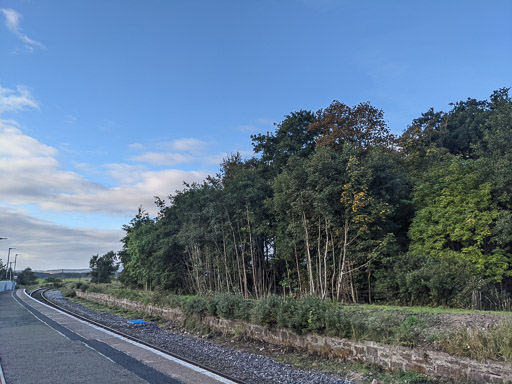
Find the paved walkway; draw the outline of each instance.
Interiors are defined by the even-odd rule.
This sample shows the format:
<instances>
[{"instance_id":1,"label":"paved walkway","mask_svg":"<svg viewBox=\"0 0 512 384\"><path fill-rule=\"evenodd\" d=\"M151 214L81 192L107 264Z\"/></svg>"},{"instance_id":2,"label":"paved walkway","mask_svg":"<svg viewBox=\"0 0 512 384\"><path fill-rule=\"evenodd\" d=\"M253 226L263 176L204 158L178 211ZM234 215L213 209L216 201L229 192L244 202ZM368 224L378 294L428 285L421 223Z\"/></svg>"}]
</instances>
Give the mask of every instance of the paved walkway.
<instances>
[{"instance_id":1,"label":"paved walkway","mask_svg":"<svg viewBox=\"0 0 512 384\"><path fill-rule=\"evenodd\" d=\"M39 384L50 383L54 384L129 383L175 384L186 383L208 384L231 383L226 380L184 365L155 351L82 322L33 300L19 290L15 293L11 292L0 293L0 362L7 384Z\"/></svg>"}]
</instances>

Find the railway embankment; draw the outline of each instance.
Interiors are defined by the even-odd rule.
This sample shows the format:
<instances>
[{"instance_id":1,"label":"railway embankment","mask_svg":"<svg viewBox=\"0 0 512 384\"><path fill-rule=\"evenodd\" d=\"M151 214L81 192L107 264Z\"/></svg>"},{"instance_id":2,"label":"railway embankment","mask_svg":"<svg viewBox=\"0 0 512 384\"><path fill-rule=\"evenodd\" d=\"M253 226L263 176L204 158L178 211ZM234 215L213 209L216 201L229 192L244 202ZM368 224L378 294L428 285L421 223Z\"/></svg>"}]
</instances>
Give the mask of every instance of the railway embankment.
<instances>
[{"instance_id":1,"label":"railway embankment","mask_svg":"<svg viewBox=\"0 0 512 384\"><path fill-rule=\"evenodd\" d=\"M290 329L275 327L268 327L239 320L233 320L214 316L204 315L199 318L202 323L213 330L227 334L237 333L253 339L277 345L295 348L326 356L358 361L378 365L384 368L418 372L430 377L461 379L466 378L472 382L481 383L507 383L512 381L512 365L507 361L478 360L420 347L393 345L372 341L352 340L318 334L299 334ZM148 303L142 303L123 298L118 298L108 294L92 292L84 292L77 290L76 295L80 298L101 304L118 307L139 312L182 324L186 320L187 314L180 308L171 308Z\"/></svg>"}]
</instances>

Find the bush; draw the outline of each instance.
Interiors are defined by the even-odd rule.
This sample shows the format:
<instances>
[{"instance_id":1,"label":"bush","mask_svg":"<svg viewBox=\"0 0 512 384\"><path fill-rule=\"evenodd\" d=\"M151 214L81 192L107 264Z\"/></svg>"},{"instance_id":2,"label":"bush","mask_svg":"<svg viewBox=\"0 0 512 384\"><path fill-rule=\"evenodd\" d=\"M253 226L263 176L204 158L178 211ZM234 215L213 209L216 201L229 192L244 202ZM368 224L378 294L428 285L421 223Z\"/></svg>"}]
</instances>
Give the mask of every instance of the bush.
<instances>
[{"instance_id":1,"label":"bush","mask_svg":"<svg viewBox=\"0 0 512 384\"><path fill-rule=\"evenodd\" d=\"M281 297L276 318L277 324L278 327L289 328L294 329L294 317L297 311L298 303L295 299L287 297Z\"/></svg>"},{"instance_id":2,"label":"bush","mask_svg":"<svg viewBox=\"0 0 512 384\"><path fill-rule=\"evenodd\" d=\"M47 278L45 281L45 285L56 288L59 288L63 286L63 283L61 279L57 278Z\"/></svg>"},{"instance_id":3,"label":"bush","mask_svg":"<svg viewBox=\"0 0 512 384\"><path fill-rule=\"evenodd\" d=\"M79 288L81 292L86 292L88 290L89 286L88 284L81 284Z\"/></svg>"},{"instance_id":4,"label":"bush","mask_svg":"<svg viewBox=\"0 0 512 384\"><path fill-rule=\"evenodd\" d=\"M204 316L208 311L208 301L203 297L197 296L188 301L185 305L184 309L186 314L190 315L193 314L201 316Z\"/></svg>"},{"instance_id":5,"label":"bush","mask_svg":"<svg viewBox=\"0 0 512 384\"><path fill-rule=\"evenodd\" d=\"M398 255L388 266L377 273L376 280L376 297L386 298L386 301L401 305L443 306L465 308L471 308L471 292L478 287L479 276L473 265L463 260L441 260L426 256L408 253Z\"/></svg>"},{"instance_id":6,"label":"bush","mask_svg":"<svg viewBox=\"0 0 512 384\"><path fill-rule=\"evenodd\" d=\"M426 326L425 322L419 318L415 316L408 316L400 325L397 329L395 333L395 341L399 343L404 345L413 346L420 340L422 335L422 331Z\"/></svg>"},{"instance_id":7,"label":"bush","mask_svg":"<svg viewBox=\"0 0 512 384\"><path fill-rule=\"evenodd\" d=\"M251 311L251 317L252 321L258 324L268 326L275 326L277 323L277 318L279 310L281 299L280 297L271 295L265 298L261 298L256 301Z\"/></svg>"},{"instance_id":8,"label":"bush","mask_svg":"<svg viewBox=\"0 0 512 384\"><path fill-rule=\"evenodd\" d=\"M63 288L61 291L61 295L65 297L71 297L69 298L76 297L76 293L74 289L70 288Z\"/></svg>"}]
</instances>

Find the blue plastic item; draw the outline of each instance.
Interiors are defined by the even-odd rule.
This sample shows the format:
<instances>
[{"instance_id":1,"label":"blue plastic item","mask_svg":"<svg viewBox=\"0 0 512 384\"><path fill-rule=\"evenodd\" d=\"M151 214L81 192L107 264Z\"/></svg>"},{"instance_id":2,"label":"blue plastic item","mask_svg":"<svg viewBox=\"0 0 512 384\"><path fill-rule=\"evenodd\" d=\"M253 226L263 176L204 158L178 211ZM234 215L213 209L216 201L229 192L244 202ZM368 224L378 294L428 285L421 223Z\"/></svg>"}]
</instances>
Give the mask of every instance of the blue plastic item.
<instances>
[{"instance_id":1,"label":"blue plastic item","mask_svg":"<svg viewBox=\"0 0 512 384\"><path fill-rule=\"evenodd\" d=\"M147 323L146 321L142 320L130 320L127 322L135 324L143 324Z\"/></svg>"}]
</instances>

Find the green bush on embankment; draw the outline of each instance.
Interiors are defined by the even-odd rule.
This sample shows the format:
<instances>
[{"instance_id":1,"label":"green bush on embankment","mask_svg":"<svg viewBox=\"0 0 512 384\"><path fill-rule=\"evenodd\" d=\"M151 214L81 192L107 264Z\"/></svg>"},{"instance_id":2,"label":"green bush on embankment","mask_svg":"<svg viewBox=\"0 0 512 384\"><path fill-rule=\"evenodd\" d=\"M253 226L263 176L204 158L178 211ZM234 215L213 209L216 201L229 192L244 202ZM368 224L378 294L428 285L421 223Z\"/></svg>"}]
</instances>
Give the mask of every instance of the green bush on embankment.
<instances>
[{"instance_id":1,"label":"green bush on embankment","mask_svg":"<svg viewBox=\"0 0 512 384\"><path fill-rule=\"evenodd\" d=\"M242 296L224 293L205 296L179 296L160 291L151 292L124 288L116 284L82 284L78 289L83 291L103 293L139 302L171 307L180 308L189 316L203 317L208 315L233 320L247 321L264 326L288 328L299 334L314 333L355 340L366 340L413 347L419 345L447 352L456 355L465 356L481 360L489 359L512 362L512 322L501 324L484 331L475 331L463 329L441 333L433 333L428 329L436 323L435 313L444 312L440 309L422 308L407 308L358 305L343 305L339 303L312 297L297 300L293 298L273 295L255 300L245 300Z\"/></svg>"}]
</instances>

